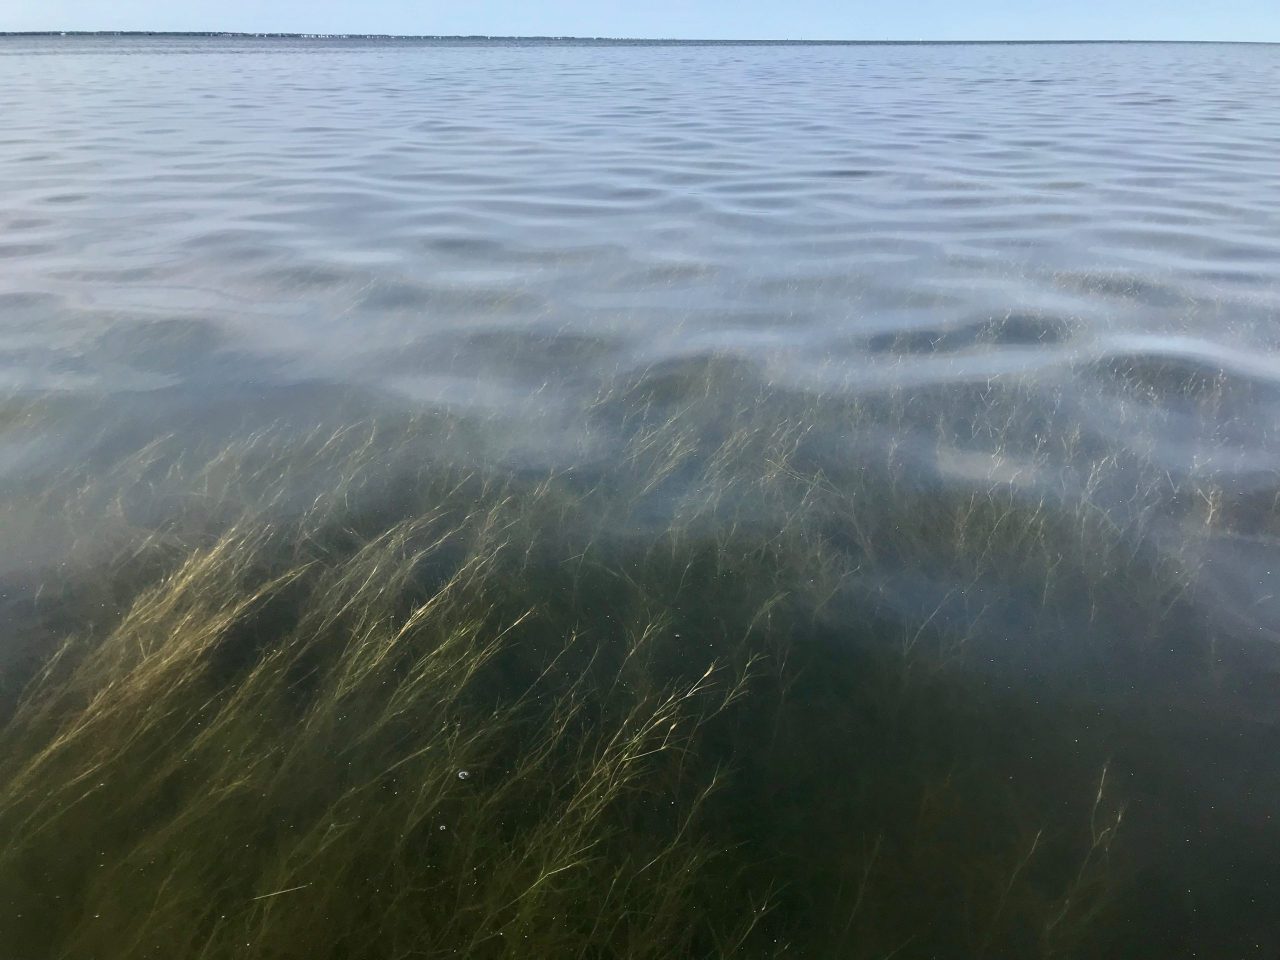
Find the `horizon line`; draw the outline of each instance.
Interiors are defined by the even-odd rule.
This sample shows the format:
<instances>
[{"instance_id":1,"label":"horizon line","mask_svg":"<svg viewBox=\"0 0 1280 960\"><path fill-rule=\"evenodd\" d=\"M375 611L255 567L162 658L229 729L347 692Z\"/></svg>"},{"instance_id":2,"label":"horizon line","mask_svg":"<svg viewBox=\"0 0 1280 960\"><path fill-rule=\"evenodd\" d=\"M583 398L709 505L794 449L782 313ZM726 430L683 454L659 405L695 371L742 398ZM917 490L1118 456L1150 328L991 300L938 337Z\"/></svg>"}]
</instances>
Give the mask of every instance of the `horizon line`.
<instances>
[{"instance_id":1,"label":"horizon line","mask_svg":"<svg viewBox=\"0 0 1280 960\"><path fill-rule=\"evenodd\" d=\"M341 40L346 39L430 41L527 41L551 43L586 42L607 43L715 45L969 45L1134 44L1211 44L1278 45L1280 40L1232 40L1077 38L1043 39L1010 39L988 38L960 39L861 39L614 37L604 36L548 35L428 34L406 34L351 32L314 32L195 30L47 30L0 31L0 37L151 37L156 38Z\"/></svg>"}]
</instances>

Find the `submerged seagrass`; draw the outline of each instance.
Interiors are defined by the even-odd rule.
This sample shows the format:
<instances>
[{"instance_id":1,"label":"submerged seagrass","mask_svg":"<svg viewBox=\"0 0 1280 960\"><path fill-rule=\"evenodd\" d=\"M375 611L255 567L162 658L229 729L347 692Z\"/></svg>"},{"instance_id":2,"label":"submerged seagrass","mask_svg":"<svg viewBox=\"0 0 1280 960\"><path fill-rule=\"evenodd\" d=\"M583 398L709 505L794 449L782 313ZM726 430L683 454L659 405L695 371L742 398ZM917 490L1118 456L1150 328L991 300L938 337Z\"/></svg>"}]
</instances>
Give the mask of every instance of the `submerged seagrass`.
<instances>
[{"instance_id":1,"label":"submerged seagrass","mask_svg":"<svg viewBox=\"0 0 1280 960\"><path fill-rule=\"evenodd\" d=\"M1088 956L1117 948L1139 957L1131 930L1169 908L1145 903L1132 869L1153 857L1149 827L1126 849L1126 803L1160 786L1130 762L1161 736L1104 688L1054 683L1045 659L1096 660L1118 689L1131 682L1124 663L1182 631L1191 612L1179 599L1195 576L1193 554L1157 560L1143 512L1121 526L1095 502L1102 480L1029 501L1010 483L955 497L920 487L901 464L833 457L827 433L868 417L902 420L909 410L806 404L768 390L738 413L723 404L713 366L677 405L650 378L604 396L588 418L608 418L628 438L599 461L563 471L517 470L472 454L485 424L443 414L304 434L274 431L217 452L175 438L150 445L90 479L71 473L14 510L61 507L75 564L29 617L29 685L0 737L0 897L16 949L29 956L589 956ZM1017 649L990 670L993 623L969 607L991 580L1034 597ZM902 565L967 582L923 615L896 610L890 580ZM1095 635L1055 652L1058 634L1085 622ZM999 674L1037 664L1042 678L1013 687ZM1157 852L1162 871L1194 870L1178 851ZM991 414L1018 417L1018 396ZM1114 754L1128 754L1117 789ZM70 636L48 655L61 623Z\"/></svg>"}]
</instances>

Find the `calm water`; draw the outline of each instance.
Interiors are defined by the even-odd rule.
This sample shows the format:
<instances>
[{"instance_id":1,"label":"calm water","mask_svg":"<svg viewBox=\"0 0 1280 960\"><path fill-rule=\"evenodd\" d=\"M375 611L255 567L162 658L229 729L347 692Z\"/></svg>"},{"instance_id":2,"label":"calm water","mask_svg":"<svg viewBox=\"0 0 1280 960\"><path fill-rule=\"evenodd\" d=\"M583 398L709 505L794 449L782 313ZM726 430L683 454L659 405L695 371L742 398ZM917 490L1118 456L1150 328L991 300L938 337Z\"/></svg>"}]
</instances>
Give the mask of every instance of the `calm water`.
<instances>
[{"instance_id":1,"label":"calm water","mask_svg":"<svg viewBox=\"0 0 1280 960\"><path fill-rule=\"evenodd\" d=\"M1198 620L1092 672L1073 651L1130 627L1067 610L1057 617L1052 655L1019 652L1023 604L1016 588L886 559L874 587L885 607L909 622L987 625L972 671L1000 689L1030 695L1045 683L1158 716L1185 708L1193 715L1161 744L1124 759L1134 783L1135 866L1172 863L1195 883L1131 898L1134 944L1167 919L1189 956L1273 956L1280 947L1280 700L1280 205L1280 47L1245 45L746 46L13 38L0 40L0 477L8 487L0 581L13 599L45 582L72 550L30 496L56 475L94 471L164 434L215 445L280 423L342 424L428 410L480 418L497 457L545 470L607 460L614 427L581 417L618 383L657 383L675 404L703 397L713 373L727 403L767 394L825 412L814 462L900 462L902 475L941 498L1002 490L1070 516L1083 497L1120 530L1141 523L1144 562L1195 565L1178 600ZM865 420L840 426L855 405Z\"/></svg>"},{"instance_id":2,"label":"calm water","mask_svg":"<svg viewBox=\"0 0 1280 960\"><path fill-rule=\"evenodd\" d=\"M506 405L544 382L535 364L513 371L507 342L487 356L483 343L586 336L597 343L583 377L717 350L758 359L770 376L798 386L861 390L1025 374L1052 380L1088 360L1168 358L1251 381L1275 377L1280 119L1273 97L1280 57L1270 46L649 47L7 39L2 47L4 387L98 396L268 386L314 378L374 388L396 398ZM133 340L156 319L184 328L192 343L161 362L139 363ZM1226 452L1241 469L1275 469L1274 449L1260 441ZM1160 438L1170 470L1189 470L1198 453L1180 433ZM1010 312L1019 316L1007 334L979 344L978 326Z\"/></svg>"}]
</instances>

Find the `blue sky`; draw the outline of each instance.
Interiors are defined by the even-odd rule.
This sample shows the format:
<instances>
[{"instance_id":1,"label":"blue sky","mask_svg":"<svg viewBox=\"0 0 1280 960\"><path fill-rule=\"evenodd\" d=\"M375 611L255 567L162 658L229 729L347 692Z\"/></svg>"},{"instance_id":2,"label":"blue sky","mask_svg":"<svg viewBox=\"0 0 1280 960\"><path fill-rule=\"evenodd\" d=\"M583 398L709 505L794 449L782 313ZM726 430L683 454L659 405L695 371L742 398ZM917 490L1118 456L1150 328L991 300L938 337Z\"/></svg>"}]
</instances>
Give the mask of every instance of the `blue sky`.
<instances>
[{"instance_id":1,"label":"blue sky","mask_svg":"<svg viewBox=\"0 0 1280 960\"><path fill-rule=\"evenodd\" d=\"M1181 0L881 0L626 0L247 0L0 0L0 30L79 29L229 30L253 31L609 36L702 38L921 39L1144 39L1255 40L1280 41L1280 0L1220 0L1197 4Z\"/></svg>"}]
</instances>

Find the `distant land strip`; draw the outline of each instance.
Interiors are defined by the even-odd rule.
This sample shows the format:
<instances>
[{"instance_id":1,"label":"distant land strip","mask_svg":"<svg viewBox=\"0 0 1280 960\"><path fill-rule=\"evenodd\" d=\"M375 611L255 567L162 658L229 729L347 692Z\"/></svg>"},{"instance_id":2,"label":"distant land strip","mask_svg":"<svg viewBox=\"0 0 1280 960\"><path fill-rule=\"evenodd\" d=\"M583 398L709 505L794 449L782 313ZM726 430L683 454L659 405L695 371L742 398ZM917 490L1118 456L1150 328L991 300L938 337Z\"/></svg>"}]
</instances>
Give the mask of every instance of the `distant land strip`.
<instances>
[{"instance_id":1,"label":"distant land strip","mask_svg":"<svg viewBox=\"0 0 1280 960\"><path fill-rule=\"evenodd\" d=\"M829 46L968 45L1140 44L1232 44L1277 45L1272 41L1089 39L1029 40L999 39L939 40L779 39L723 39L631 38L569 36L423 35L364 33L322 33L203 31L44 30L40 31L0 31L0 38L70 38L93 37L116 38L184 39L358 40L479 43L492 42L512 42L554 44L588 43L618 45L761 46L794 45Z\"/></svg>"}]
</instances>

